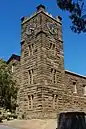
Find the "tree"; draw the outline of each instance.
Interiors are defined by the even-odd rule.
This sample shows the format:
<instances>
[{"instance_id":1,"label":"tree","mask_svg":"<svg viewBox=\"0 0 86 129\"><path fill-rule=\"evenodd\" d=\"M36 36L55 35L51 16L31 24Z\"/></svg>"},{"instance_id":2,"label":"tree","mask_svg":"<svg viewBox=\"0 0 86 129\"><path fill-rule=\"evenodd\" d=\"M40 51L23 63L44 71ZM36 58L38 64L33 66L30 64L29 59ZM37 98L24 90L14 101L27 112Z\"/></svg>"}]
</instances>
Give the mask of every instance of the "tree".
<instances>
[{"instance_id":1,"label":"tree","mask_svg":"<svg viewBox=\"0 0 86 129\"><path fill-rule=\"evenodd\" d=\"M12 79L12 76L9 65L7 65L7 64L4 60L0 59L0 106L6 108L4 109L9 109L10 111L15 108L16 104L15 104L17 97L17 93L18 89L19 88L15 87L16 82Z\"/></svg>"},{"instance_id":2,"label":"tree","mask_svg":"<svg viewBox=\"0 0 86 129\"><path fill-rule=\"evenodd\" d=\"M60 9L64 11L68 11L70 13L69 18L71 19L72 23L71 29L75 32L77 33L86 32L86 19L85 4L85 0L57 0L57 4Z\"/></svg>"}]
</instances>

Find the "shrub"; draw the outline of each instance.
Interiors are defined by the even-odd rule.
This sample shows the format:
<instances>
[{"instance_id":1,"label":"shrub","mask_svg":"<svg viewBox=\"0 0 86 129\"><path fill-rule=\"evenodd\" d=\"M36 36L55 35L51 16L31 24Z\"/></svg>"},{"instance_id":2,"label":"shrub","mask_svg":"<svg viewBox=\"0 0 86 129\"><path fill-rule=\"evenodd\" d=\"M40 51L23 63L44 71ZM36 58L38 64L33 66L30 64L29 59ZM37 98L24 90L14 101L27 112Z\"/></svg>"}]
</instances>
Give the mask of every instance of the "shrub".
<instances>
[{"instance_id":1,"label":"shrub","mask_svg":"<svg viewBox=\"0 0 86 129\"><path fill-rule=\"evenodd\" d=\"M4 122L3 121L2 122L3 118L0 114L0 123Z\"/></svg>"},{"instance_id":2,"label":"shrub","mask_svg":"<svg viewBox=\"0 0 86 129\"><path fill-rule=\"evenodd\" d=\"M7 117L7 121L11 120L10 119L10 117Z\"/></svg>"},{"instance_id":3,"label":"shrub","mask_svg":"<svg viewBox=\"0 0 86 129\"><path fill-rule=\"evenodd\" d=\"M12 114L12 117L15 119L17 119L18 116L16 114Z\"/></svg>"}]
</instances>

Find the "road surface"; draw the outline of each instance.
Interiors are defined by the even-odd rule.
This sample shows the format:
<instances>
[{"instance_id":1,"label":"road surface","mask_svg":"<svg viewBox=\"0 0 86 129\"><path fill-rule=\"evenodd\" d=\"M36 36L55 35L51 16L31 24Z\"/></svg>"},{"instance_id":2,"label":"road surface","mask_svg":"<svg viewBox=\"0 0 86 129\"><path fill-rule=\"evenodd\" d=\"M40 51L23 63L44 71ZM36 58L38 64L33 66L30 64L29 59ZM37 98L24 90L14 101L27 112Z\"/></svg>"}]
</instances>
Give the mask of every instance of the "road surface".
<instances>
[{"instance_id":1,"label":"road surface","mask_svg":"<svg viewBox=\"0 0 86 129\"><path fill-rule=\"evenodd\" d=\"M16 129L14 128L2 125L0 125L0 129Z\"/></svg>"}]
</instances>

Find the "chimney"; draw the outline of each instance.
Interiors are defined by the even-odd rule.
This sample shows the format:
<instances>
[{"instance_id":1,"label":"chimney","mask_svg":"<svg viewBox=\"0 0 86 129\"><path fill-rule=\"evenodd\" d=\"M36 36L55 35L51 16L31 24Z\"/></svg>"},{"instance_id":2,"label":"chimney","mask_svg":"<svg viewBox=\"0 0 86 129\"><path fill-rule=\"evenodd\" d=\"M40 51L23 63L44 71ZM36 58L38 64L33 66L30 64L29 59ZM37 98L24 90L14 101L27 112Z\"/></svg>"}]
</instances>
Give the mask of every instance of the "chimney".
<instances>
[{"instance_id":1,"label":"chimney","mask_svg":"<svg viewBox=\"0 0 86 129\"><path fill-rule=\"evenodd\" d=\"M41 4L38 6L37 7L37 12L40 11L45 11L45 6Z\"/></svg>"}]
</instances>

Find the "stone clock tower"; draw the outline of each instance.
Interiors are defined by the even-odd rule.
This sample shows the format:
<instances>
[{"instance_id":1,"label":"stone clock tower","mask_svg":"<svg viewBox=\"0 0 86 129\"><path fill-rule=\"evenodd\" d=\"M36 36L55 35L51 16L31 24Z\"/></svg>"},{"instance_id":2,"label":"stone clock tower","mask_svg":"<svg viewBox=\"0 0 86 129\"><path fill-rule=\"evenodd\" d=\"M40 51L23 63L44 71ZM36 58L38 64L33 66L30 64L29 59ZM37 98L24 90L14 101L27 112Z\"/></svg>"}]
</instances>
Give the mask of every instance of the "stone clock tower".
<instances>
[{"instance_id":1,"label":"stone clock tower","mask_svg":"<svg viewBox=\"0 0 86 129\"><path fill-rule=\"evenodd\" d=\"M19 116L23 118L56 118L56 117L60 110L60 102L62 94L63 93L65 88L64 85L64 56L63 49L62 32L62 28L61 17L57 16L56 20L55 18L54 18L49 14L45 11L45 7L43 5L39 5L37 8L37 12L35 13L30 17L23 17L21 20L21 61L20 59L21 67L21 83L19 92L18 97L18 102L19 106L17 110L18 110Z\"/></svg>"}]
</instances>

